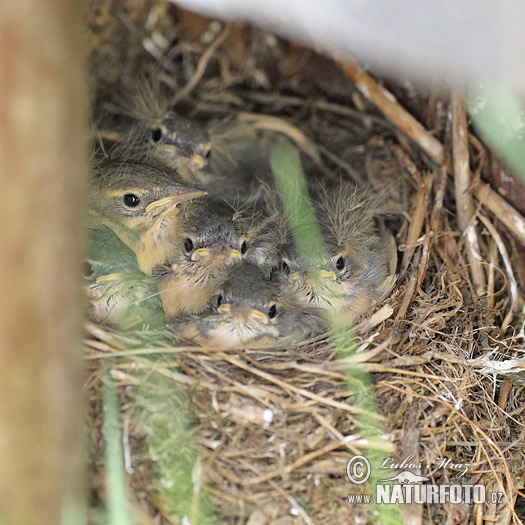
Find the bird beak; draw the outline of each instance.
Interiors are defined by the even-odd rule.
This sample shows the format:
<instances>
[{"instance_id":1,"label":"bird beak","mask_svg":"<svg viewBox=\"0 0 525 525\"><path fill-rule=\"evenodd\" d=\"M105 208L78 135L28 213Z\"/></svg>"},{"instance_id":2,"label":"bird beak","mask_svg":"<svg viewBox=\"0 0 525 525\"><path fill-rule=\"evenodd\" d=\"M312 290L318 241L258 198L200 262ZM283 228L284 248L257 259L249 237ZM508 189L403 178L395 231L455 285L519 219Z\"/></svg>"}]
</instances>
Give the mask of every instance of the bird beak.
<instances>
[{"instance_id":1,"label":"bird beak","mask_svg":"<svg viewBox=\"0 0 525 525\"><path fill-rule=\"evenodd\" d=\"M218 308L218 312L221 314L225 314L230 313L232 309L231 305L227 304L221 304Z\"/></svg>"},{"instance_id":2,"label":"bird beak","mask_svg":"<svg viewBox=\"0 0 525 525\"><path fill-rule=\"evenodd\" d=\"M293 272L295 273L291 273L289 276L290 281L295 282L304 280L305 276L303 273L297 272Z\"/></svg>"},{"instance_id":3,"label":"bird beak","mask_svg":"<svg viewBox=\"0 0 525 525\"><path fill-rule=\"evenodd\" d=\"M189 152L185 152L176 146L171 144L163 144L159 146L162 151L172 157L180 158L181 162L185 161L188 162L188 161L196 165L197 169L200 169L206 165L207 163L203 156L201 154L197 154L193 155Z\"/></svg>"},{"instance_id":4,"label":"bird beak","mask_svg":"<svg viewBox=\"0 0 525 525\"><path fill-rule=\"evenodd\" d=\"M335 272L331 271L320 270L309 275L309 278L316 280L318 279L325 280L323 279L335 281L337 277Z\"/></svg>"},{"instance_id":5,"label":"bird beak","mask_svg":"<svg viewBox=\"0 0 525 525\"><path fill-rule=\"evenodd\" d=\"M268 324L269 320L268 316L258 310L241 307L235 307L229 304L221 304L218 308L218 312L221 314L235 313L234 314L238 315L245 321L249 318L255 319L257 321L262 324Z\"/></svg>"},{"instance_id":6,"label":"bird beak","mask_svg":"<svg viewBox=\"0 0 525 525\"><path fill-rule=\"evenodd\" d=\"M191 260L194 261L210 257L228 257L232 259L242 259L240 251L234 249L228 250L222 249L200 248L193 251L191 256Z\"/></svg>"},{"instance_id":7,"label":"bird beak","mask_svg":"<svg viewBox=\"0 0 525 525\"><path fill-rule=\"evenodd\" d=\"M196 165L197 169L200 169L207 165L208 161L206 160L211 150L211 142L203 143L197 146L195 155L193 155L192 160L195 165Z\"/></svg>"},{"instance_id":8,"label":"bird beak","mask_svg":"<svg viewBox=\"0 0 525 525\"><path fill-rule=\"evenodd\" d=\"M95 282L98 284L113 281L125 279L127 277L129 277L129 275L118 273L110 273L112 274L103 275L96 278Z\"/></svg>"},{"instance_id":9,"label":"bird beak","mask_svg":"<svg viewBox=\"0 0 525 525\"><path fill-rule=\"evenodd\" d=\"M146 214L166 210L172 207L175 207L179 204L208 194L203 190L192 188L187 188L183 187L175 192L176 193L149 203L145 210Z\"/></svg>"},{"instance_id":10,"label":"bird beak","mask_svg":"<svg viewBox=\"0 0 525 525\"><path fill-rule=\"evenodd\" d=\"M205 166L206 163L204 159L201 155L194 155L191 160L196 165L197 169L200 169Z\"/></svg>"},{"instance_id":11,"label":"bird beak","mask_svg":"<svg viewBox=\"0 0 525 525\"><path fill-rule=\"evenodd\" d=\"M174 145L170 144L163 143L158 145L158 147L162 150L171 154L180 154L180 150Z\"/></svg>"}]
</instances>

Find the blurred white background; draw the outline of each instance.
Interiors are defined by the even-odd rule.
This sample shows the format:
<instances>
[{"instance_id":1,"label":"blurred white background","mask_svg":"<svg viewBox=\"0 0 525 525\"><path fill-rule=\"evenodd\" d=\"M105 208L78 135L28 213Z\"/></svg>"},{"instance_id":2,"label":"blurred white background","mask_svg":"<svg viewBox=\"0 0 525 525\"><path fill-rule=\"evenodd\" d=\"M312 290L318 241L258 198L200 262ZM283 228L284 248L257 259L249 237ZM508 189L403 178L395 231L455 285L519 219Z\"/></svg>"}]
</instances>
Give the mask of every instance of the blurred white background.
<instances>
[{"instance_id":1,"label":"blurred white background","mask_svg":"<svg viewBox=\"0 0 525 525\"><path fill-rule=\"evenodd\" d=\"M416 81L432 81L459 74L472 83L482 81L492 84L503 84L525 95L525 34L523 27L525 20L525 2L519 0L321 0L175 0L182 7L222 19L245 20L329 53L350 55L388 74L405 75Z\"/></svg>"}]
</instances>

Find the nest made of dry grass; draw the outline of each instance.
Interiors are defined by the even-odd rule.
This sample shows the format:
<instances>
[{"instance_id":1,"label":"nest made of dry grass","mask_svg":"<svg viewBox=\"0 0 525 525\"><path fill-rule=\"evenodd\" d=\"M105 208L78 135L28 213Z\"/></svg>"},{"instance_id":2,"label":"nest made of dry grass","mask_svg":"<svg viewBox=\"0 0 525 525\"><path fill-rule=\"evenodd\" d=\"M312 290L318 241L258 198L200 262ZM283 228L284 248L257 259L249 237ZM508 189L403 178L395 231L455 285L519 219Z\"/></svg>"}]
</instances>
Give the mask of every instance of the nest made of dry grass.
<instances>
[{"instance_id":1,"label":"nest made of dry grass","mask_svg":"<svg viewBox=\"0 0 525 525\"><path fill-rule=\"evenodd\" d=\"M464 482L486 484L489 491L503 491L508 501L502 505L450 505L404 506L403 515L413 523L519 523L518 491L524 487L524 453L523 316L519 314L524 284L512 273L519 242L494 208L474 200L481 265L486 285L481 295L468 258L469 245L458 224L450 159L454 134L447 116L448 92L426 92L404 99L443 147L442 162L404 134L392 118L386 119L332 60L251 27L227 26L180 11L162 2L141 2L140 13L133 2L92 1L99 14L118 4L119 20L111 16L95 32L95 63L104 64L93 72L111 84L120 74L133 76L139 63L153 58L179 93L185 111L198 118L256 114L259 124L289 135L328 178L365 180L378 188L396 179L396 192L391 197L403 216L391 222L400 248L399 284L372 319L364 319L355 354L341 358L325 336L295 348L233 350L152 344L152 334L119 334L102 326L87 324L86 355L91 370L87 382L92 433L92 484L95 502L103 497L104 475L99 391L102 378L107 371L118 383L128 462L134 467L128 476L137 511L144 523L179 523L159 494L157 478L146 448L147 405L136 400L161 376L181 405L191 407L192 435L200 454L199 470L210 483L201 490L210 496L222 523L364 523L368 508L346 504L346 494L357 489L344 476L347 460L371 447L361 437L357 423L359 409L352 401L355 392L348 377L357 365L370 373L386 435L374 444L384 454L401 460L413 454L414 463L431 464L435 458L448 458L454 464L470 464ZM502 168L474 134L465 128L471 171L490 181L492 170ZM135 45L125 61L112 58L126 51L108 36L112 23ZM435 468L423 472L435 483L448 483L461 467ZM400 98L407 94L394 83L389 83ZM162 13L152 26L152 13Z\"/></svg>"}]
</instances>

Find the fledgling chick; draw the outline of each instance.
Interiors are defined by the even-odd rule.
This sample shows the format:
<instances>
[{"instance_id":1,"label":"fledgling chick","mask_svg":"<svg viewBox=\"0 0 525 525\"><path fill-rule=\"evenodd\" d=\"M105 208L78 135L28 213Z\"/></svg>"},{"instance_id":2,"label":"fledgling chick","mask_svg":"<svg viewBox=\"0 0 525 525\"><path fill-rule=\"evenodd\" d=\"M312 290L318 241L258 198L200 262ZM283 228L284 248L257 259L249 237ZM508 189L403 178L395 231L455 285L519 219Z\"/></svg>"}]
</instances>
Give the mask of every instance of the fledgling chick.
<instances>
[{"instance_id":1,"label":"fledgling chick","mask_svg":"<svg viewBox=\"0 0 525 525\"><path fill-rule=\"evenodd\" d=\"M135 149L142 150L146 158L151 158L176 171L186 184L198 184L208 181L210 177L206 169L211 147L210 140L205 130L196 122L170 111L164 115L146 122L138 120L131 124L123 139L133 145Z\"/></svg>"},{"instance_id":2,"label":"fledgling chick","mask_svg":"<svg viewBox=\"0 0 525 525\"><path fill-rule=\"evenodd\" d=\"M153 72L145 72L140 80L125 92L117 95L113 104L108 105L112 109L101 116L97 125L98 133L102 138L117 144L117 149L133 149L144 157L161 163L172 169L176 170L186 184L198 184L208 177L202 170L207 166L211 148L210 136L204 127L194 120L186 118L172 110L174 95L158 80L158 76Z\"/></svg>"},{"instance_id":3,"label":"fledgling chick","mask_svg":"<svg viewBox=\"0 0 525 525\"><path fill-rule=\"evenodd\" d=\"M173 150L173 145L160 142L154 143L151 138L146 139L144 135L137 135L133 130L138 125L130 123L130 133L124 135L121 141L114 145L109 152L110 158L127 158L131 155L149 165L175 172L183 184L198 187L217 197L225 200L231 204L252 201L262 181L268 181L271 177L264 145L255 135L249 139L250 131L244 126L237 128L230 121L231 129L212 139L211 151L208 156L206 164L201 163L201 156L188 153L187 157ZM185 129L170 132L166 131L165 135L185 133L189 137L196 123L182 117L168 116L173 131L177 119L177 126ZM219 123L213 129L229 126L225 123Z\"/></svg>"},{"instance_id":4,"label":"fledgling chick","mask_svg":"<svg viewBox=\"0 0 525 525\"><path fill-rule=\"evenodd\" d=\"M172 250L169 256L169 263L159 267L155 273L158 277L158 289L168 318L173 319L184 314L199 314L207 309L211 298L218 290L227 276L228 268L242 260L251 260L265 266L268 275L271 265L275 264L276 255L273 245L265 244L264 236L259 227L253 224L252 217L248 218L224 201L209 197L180 206L180 222L177 228L173 230L170 239Z\"/></svg>"},{"instance_id":5,"label":"fledgling chick","mask_svg":"<svg viewBox=\"0 0 525 525\"><path fill-rule=\"evenodd\" d=\"M167 233L176 229L178 222L178 208L181 204L205 195L206 191L181 185L172 174L141 164L112 161L104 162L94 169L94 175L91 180L91 189L89 197L88 217L91 225L104 225L113 230L117 235L136 255L139 267L145 274L151 274L153 268L166 262L167 256L171 249Z\"/></svg>"},{"instance_id":6,"label":"fledgling chick","mask_svg":"<svg viewBox=\"0 0 525 525\"><path fill-rule=\"evenodd\" d=\"M210 311L199 317L183 319L172 324L175 335L180 336L197 344L235 348L246 346L257 346L293 345L323 332L323 322L319 311L313 308L306 308L282 291L278 285L270 280L261 268L249 263L240 263L230 274L215 297Z\"/></svg>"},{"instance_id":7,"label":"fledgling chick","mask_svg":"<svg viewBox=\"0 0 525 525\"><path fill-rule=\"evenodd\" d=\"M151 328L159 328L166 322L160 301L157 295L154 281L139 270L135 254L109 229L104 227L99 229L87 229L87 257L83 265L83 272L85 288L88 301L88 316L95 320L118 328L125 329L147 325Z\"/></svg>"},{"instance_id":8,"label":"fledgling chick","mask_svg":"<svg viewBox=\"0 0 525 525\"><path fill-rule=\"evenodd\" d=\"M139 82L117 97L113 104L107 104L109 109L99 117L96 127L98 138L110 143L109 156L127 158L127 153L132 151L135 156L143 157L146 163L158 163L177 172L185 184L197 186L232 203L237 200L246 201L258 187L258 180L271 181L266 142L253 126L232 117L203 124L200 120L187 118L173 111L174 94L169 92L155 74L145 74Z\"/></svg>"},{"instance_id":9,"label":"fledgling chick","mask_svg":"<svg viewBox=\"0 0 525 525\"><path fill-rule=\"evenodd\" d=\"M292 234L286 223L281 225L281 242L279 248L281 260L274 277L281 286L294 292L299 300L305 305L328 309L338 313L344 312L346 320L350 322L366 312L375 304L380 301L392 290L397 278L395 274L397 261L396 247L392 236L377 229L374 218L378 213L378 199L372 198L369 194L344 183L338 191L330 193L321 188L316 204L316 215L321 227L328 256L320 258L318 253L310 253L300 254L293 240ZM316 272L306 270L313 267L317 267Z\"/></svg>"}]
</instances>

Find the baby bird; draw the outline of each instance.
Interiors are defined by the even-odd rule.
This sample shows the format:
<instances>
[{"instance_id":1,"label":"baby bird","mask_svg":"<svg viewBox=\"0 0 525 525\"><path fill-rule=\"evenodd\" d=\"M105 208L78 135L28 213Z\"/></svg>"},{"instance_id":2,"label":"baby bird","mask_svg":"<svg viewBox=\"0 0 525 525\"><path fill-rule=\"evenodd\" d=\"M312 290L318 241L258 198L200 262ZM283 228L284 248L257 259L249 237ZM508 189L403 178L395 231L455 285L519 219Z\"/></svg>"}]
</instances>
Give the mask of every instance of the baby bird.
<instances>
[{"instance_id":1,"label":"baby bird","mask_svg":"<svg viewBox=\"0 0 525 525\"><path fill-rule=\"evenodd\" d=\"M230 274L215 297L211 309L202 316L178 321L173 324L174 333L197 344L235 348L245 346L275 346L275 344L290 345L296 344L323 331L323 322L319 311L313 308L306 308L296 301L293 297L283 293L278 285L268 279L266 273L256 265L249 263L240 263Z\"/></svg>"},{"instance_id":2,"label":"baby bird","mask_svg":"<svg viewBox=\"0 0 525 525\"><path fill-rule=\"evenodd\" d=\"M103 115L99 119L97 130L98 137L111 144L109 156L126 158L129 152L144 159L148 164L152 162L162 165L177 172L184 184L197 186L232 203L236 200L247 200L256 189L258 179L271 180L271 175L267 158L267 146L255 127L232 117L204 125L199 121L187 118L173 111L174 95L153 75L146 74L137 84L128 89L127 93L121 94Z\"/></svg>"},{"instance_id":3,"label":"baby bird","mask_svg":"<svg viewBox=\"0 0 525 525\"><path fill-rule=\"evenodd\" d=\"M378 207L377 201L365 192L348 185L343 184L338 191L330 193L321 188L316 204L316 215L321 227L328 255L320 258L322 251L300 254L287 223L281 223L281 227L279 251L281 255L281 261L273 277L280 285L294 293L302 304L330 310L339 313L344 312L345 319L350 322L366 312L375 304L383 299L392 289L396 281L395 273L397 260L395 243L392 236L377 229L374 220Z\"/></svg>"},{"instance_id":4,"label":"baby bird","mask_svg":"<svg viewBox=\"0 0 525 525\"><path fill-rule=\"evenodd\" d=\"M142 150L146 158L150 157L175 170L187 184L198 184L209 180L210 176L204 169L207 165L211 147L210 140L205 130L196 122L176 114L170 111L161 117L146 121L138 120L131 123L123 139L136 149Z\"/></svg>"},{"instance_id":5,"label":"baby bird","mask_svg":"<svg viewBox=\"0 0 525 525\"><path fill-rule=\"evenodd\" d=\"M158 278L158 289L168 318L173 319L183 314L199 314L207 309L211 298L218 290L227 276L228 268L244 259L251 260L264 264L267 257L267 272L276 259L273 245L265 244L260 231L255 227L252 221L224 201L209 197L180 207L180 222L169 237L172 250L168 258L170 262L158 268L155 273Z\"/></svg>"},{"instance_id":6,"label":"baby bird","mask_svg":"<svg viewBox=\"0 0 525 525\"><path fill-rule=\"evenodd\" d=\"M103 163L94 169L95 173L91 180L92 186L89 197L89 218L91 225L103 225L112 229L117 235L136 255L140 271L150 275L153 268L166 262L167 256L171 249L167 233L177 229L179 205L204 195L206 191L182 185L173 175L143 164L113 161Z\"/></svg>"},{"instance_id":7,"label":"baby bird","mask_svg":"<svg viewBox=\"0 0 525 525\"><path fill-rule=\"evenodd\" d=\"M109 228L93 229L89 228L87 232L87 258L83 265L83 273L88 305L88 315L94 320L124 329L146 325L152 327L159 328L165 321L161 303L156 293L155 283L140 271L135 255Z\"/></svg>"},{"instance_id":8,"label":"baby bird","mask_svg":"<svg viewBox=\"0 0 525 525\"><path fill-rule=\"evenodd\" d=\"M210 135L197 121L189 119L172 111L173 95L158 79L158 75L145 73L141 79L124 93L116 97L111 111L107 111L98 121L98 132L101 138L117 143L117 149L132 149L146 158L152 159L176 170L186 184L198 184L206 175L200 172L207 166L211 148Z\"/></svg>"}]
</instances>

